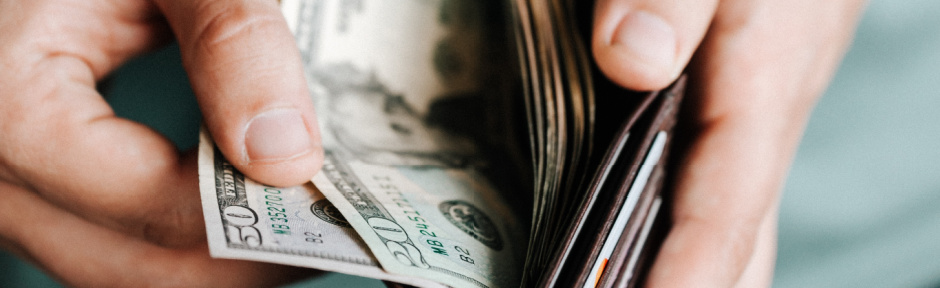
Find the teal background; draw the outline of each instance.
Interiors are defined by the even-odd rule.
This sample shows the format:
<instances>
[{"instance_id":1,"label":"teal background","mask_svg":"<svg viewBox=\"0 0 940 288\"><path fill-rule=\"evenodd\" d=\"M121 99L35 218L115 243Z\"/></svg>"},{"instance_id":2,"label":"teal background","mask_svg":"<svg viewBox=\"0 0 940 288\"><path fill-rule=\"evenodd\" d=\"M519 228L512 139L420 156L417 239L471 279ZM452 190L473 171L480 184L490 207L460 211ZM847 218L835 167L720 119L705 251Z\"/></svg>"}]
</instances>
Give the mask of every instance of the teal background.
<instances>
[{"instance_id":1,"label":"teal background","mask_svg":"<svg viewBox=\"0 0 940 288\"><path fill-rule=\"evenodd\" d=\"M815 110L787 181L781 207L779 250L774 287L940 287L940 160L940 98L937 94L940 89L940 1L930 0L872 1L861 22L854 44L825 95ZM200 115L179 62L178 47L173 46L133 61L120 69L103 89L118 115L151 125L184 149L195 146ZM8 254L0 252L0 287L55 287L60 286L41 272ZM337 274L328 274L290 287L381 287L379 281Z\"/></svg>"},{"instance_id":2,"label":"teal background","mask_svg":"<svg viewBox=\"0 0 940 288\"><path fill-rule=\"evenodd\" d=\"M918 0L914 1L872 1L862 20L854 44L825 95L816 107L786 184L781 210L778 258L775 280L775 287L940 287L940 148L940 39L940 0Z\"/></svg>"}]
</instances>

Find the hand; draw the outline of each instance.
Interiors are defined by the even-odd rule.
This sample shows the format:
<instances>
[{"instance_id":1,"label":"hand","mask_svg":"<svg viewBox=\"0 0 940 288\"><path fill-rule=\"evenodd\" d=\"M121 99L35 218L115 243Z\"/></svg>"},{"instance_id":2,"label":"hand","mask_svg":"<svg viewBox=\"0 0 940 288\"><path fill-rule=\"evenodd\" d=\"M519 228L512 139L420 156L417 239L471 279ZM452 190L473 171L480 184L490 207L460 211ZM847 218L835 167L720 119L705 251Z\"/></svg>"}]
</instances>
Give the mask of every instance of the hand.
<instances>
[{"instance_id":1,"label":"hand","mask_svg":"<svg viewBox=\"0 0 940 288\"><path fill-rule=\"evenodd\" d=\"M0 224L0 245L35 262L67 284L78 286L135 286L140 283L174 286L257 286L272 280L289 280L301 270L264 264L208 258L193 154L180 154L168 140L145 126L117 117L95 89L96 82L129 58L167 43L175 35L180 43L184 63L208 127L222 153L249 177L272 185L294 185L310 180L323 158L312 104L307 93L299 54L275 1L230 1L114 0L102 1L0 0L0 101Z\"/></svg>"},{"instance_id":2,"label":"hand","mask_svg":"<svg viewBox=\"0 0 940 288\"><path fill-rule=\"evenodd\" d=\"M778 204L783 181L813 105L826 86L850 41L864 1L850 0L821 1L803 0L721 0L691 1L601 0L596 6L592 40L594 56L603 72L616 83L635 90L660 89L672 82L688 64L690 84L680 120L681 133L674 177L673 227L657 257L646 284L651 287L761 287L771 285L775 257Z\"/></svg>"}]
</instances>

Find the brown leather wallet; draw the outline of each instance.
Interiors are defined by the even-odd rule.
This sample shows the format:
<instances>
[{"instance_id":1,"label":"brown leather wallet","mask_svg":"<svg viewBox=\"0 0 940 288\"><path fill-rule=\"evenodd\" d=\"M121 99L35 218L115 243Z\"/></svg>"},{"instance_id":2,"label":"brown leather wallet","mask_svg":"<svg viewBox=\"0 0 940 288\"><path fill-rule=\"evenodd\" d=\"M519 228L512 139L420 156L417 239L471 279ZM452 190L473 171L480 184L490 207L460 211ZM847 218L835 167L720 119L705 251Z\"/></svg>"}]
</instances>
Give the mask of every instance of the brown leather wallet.
<instances>
[{"instance_id":1,"label":"brown leather wallet","mask_svg":"<svg viewBox=\"0 0 940 288\"><path fill-rule=\"evenodd\" d=\"M587 200L578 210L577 218L568 231L563 249L559 252L551 269L540 285L546 287L590 287L592 282L599 287L632 287L639 283L650 261L654 257L660 243L668 228L666 208L661 194L668 149L676 119L678 107L684 91L685 81L684 76L665 90L647 93L635 98L639 100L636 104L622 103L627 110L627 115L616 130L600 127L599 131L607 131L610 142L592 182ZM619 90L608 85L604 93ZM598 111L599 117L601 113L616 113L616 111Z\"/></svg>"}]
</instances>

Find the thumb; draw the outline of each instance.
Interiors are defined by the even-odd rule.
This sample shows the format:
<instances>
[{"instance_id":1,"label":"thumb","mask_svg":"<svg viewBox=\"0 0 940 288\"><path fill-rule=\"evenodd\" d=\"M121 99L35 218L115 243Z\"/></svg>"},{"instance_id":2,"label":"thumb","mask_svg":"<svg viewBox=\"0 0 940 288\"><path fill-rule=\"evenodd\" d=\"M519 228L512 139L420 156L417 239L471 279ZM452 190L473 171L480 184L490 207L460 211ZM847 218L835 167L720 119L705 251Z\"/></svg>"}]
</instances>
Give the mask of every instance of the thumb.
<instances>
[{"instance_id":1,"label":"thumb","mask_svg":"<svg viewBox=\"0 0 940 288\"><path fill-rule=\"evenodd\" d=\"M592 49L599 68L614 82L626 88L637 90L653 90L662 89L675 80L686 65L707 31L717 5L718 0L692 1L620 0L599 0L596 5L592 39Z\"/></svg>"},{"instance_id":2,"label":"thumb","mask_svg":"<svg viewBox=\"0 0 940 288\"><path fill-rule=\"evenodd\" d=\"M154 0L165 15L180 43L182 59L211 135L226 158L245 174L259 182L280 186L294 185L310 180L322 164L323 155L316 119L303 74L301 58L276 1L249 0L227 1L198 0L194 1Z\"/></svg>"}]
</instances>

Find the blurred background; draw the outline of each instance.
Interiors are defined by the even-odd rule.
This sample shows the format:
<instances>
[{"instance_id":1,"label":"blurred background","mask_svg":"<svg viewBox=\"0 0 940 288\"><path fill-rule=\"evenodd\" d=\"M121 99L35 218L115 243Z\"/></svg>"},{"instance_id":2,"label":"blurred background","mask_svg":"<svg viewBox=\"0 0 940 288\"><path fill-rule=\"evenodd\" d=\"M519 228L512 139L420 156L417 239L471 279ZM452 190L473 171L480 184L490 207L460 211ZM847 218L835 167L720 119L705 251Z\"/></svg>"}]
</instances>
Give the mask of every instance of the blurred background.
<instances>
[{"instance_id":1,"label":"blurred background","mask_svg":"<svg viewBox=\"0 0 940 288\"><path fill-rule=\"evenodd\" d=\"M914 1L871 1L860 26L853 45L827 92L816 107L786 184L781 210L778 258L775 279L775 287L940 287L940 145L940 16L940 1L918 0Z\"/></svg>"},{"instance_id":2,"label":"blurred background","mask_svg":"<svg viewBox=\"0 0 940 288\"><path fill-rule=\"evenodd\" d=\"M853 45L831 85L816 107L786 183L781 209L778 256L774 287L940 287L940 94L940 1L932 0L871 1L861 22ZM162 132L184 149L195 146L200 116L179 61L178 47L173 46L129 63L118 71L103 89L118 114L150 125ZM0 287L57 287L61 286L32 266L0 250ZM337 274L329 274L291 287L383 287L379 281Z\"/></svg>"}]
</instances>

